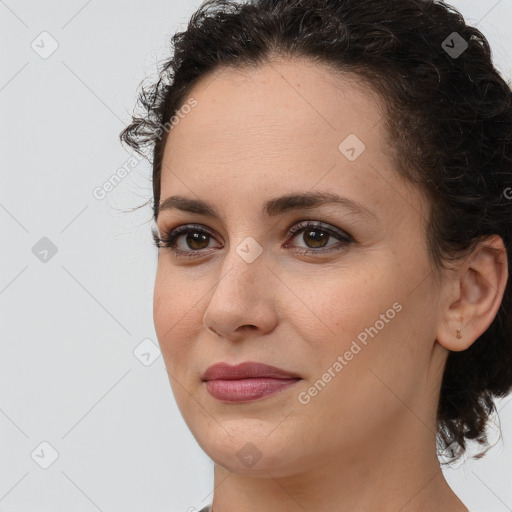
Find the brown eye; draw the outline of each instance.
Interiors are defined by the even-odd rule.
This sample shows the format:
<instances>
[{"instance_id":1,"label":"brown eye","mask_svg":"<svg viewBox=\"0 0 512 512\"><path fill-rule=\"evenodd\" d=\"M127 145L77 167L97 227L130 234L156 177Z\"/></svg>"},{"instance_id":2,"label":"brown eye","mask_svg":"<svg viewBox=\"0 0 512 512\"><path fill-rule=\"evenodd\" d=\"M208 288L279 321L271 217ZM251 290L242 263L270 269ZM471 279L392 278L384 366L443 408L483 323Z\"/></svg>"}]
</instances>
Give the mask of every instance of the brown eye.
<instances>
[{"instance_id":1,"label":"brown eye","mask_svg":"<svg viewBox=\"0 0 512 512\"><path fill-rule=\"evenodd\" d=\"M153 236L155 245L160 248L170 248L173 253L178 257L184 256L189 257L199 256L204 250L208 248L209 243L213 237L211 234L200 227L194 227L194 225L189 225L185 226L181 226L169 232L163 233L161 238L154 229ZM179 239L184 236L184 245L181 249L179 246Z\"/></svg>"},{"instance_id":2,"label":"brown eye","mask_svg":"<svg viewBox=\"0 0 512 512\"><path fill-rule=\"evenodd\" d=\"M185 237L185 241L186 245L192 249L201 250L207 248L210 236L210 235L203 232L189 230Z\"/></svg>"},{"instance_id":3,"label":"brown eye","mask_svg":"<svg viewBox=\"0 0 512 512\"><path fill-rule=\"evenodd\" d=\"M353 242L353 239L347 234L334 228L328 227L324 227L320 224L309 221L297 225L288 232L289 236L297 238L305 243L305 247L295 246L298 252L315 254L313 253L323 254L340 248ZM333 244L327 245L327 241L332 237L340 241L338 244ZM297 237L298 233L303 233L302 237ZM322 250L325 247L329 248Z\"/></svg>"},{"instance_id":4,"label":"brown eye","mask_svg":"<svg viewBox=\"0 0 512 512\"><path fill-rule=\"evenodd\" d=\"M307 243L309 247L316 248L320 248L325 246L328 240L331 235L326 232L319 229L309 229L303 232L303 240Z\"/></svg>"}]
</instances>

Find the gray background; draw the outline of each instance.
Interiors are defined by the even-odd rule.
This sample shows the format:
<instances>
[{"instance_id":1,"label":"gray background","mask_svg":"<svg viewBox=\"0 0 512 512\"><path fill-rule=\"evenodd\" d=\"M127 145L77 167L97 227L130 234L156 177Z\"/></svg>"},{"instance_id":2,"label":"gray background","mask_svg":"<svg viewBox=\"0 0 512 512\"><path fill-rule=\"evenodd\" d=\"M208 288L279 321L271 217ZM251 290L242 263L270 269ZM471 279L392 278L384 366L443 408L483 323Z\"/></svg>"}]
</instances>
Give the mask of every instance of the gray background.
<instances>
[{"instance_id":1,"label":"gray background","mask_svg":"<svg viewBox=\"0 0 512 512\"><path fill-rule=\"evenodd\" d=\"M1 152L0 227L3 239L0 254L0 510L6 512L191 511L212 501L213 465L189 433L174 402L153 326L152 297L157 251L150 243L151 212L149 206L128 214L124 212L147 201L151 196L150 165L142 160L104 199L96 199L92 192L129 161L129 153L118 143L118 134L129 121L141 79L155 75L157 63L168 55L168 42L175 30L181 30L201 1L169 0L136 1L90 0L52 1L0 0L0 42L2 47L0 73ZM510 396L498 402L503 438L479 463L470 461L444 472L457 495L475 512L512 512L512 400ZM451 3L487 36L493 48L497 68L512 81L512 0L459 0ZM56 51L47 57L53 41L59 43Z\"/></svg>"}]
</instances>

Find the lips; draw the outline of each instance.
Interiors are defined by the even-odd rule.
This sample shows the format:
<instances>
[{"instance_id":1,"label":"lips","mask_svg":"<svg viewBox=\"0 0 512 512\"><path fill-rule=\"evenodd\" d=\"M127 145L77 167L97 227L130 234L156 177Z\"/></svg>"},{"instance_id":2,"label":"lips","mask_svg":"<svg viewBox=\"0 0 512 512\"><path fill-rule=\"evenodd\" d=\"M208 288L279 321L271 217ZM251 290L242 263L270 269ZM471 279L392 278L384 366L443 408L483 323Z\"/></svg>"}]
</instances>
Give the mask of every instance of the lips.
<instances>
[{"instance_id":1,"label":"lips","mask_svg":"<svg viewBox=\"0 0 512 512\"><path fill-rule=\"evenodd\" d=\"M203 381L218 380L218 379L227 380L252 379L257 378L288 379L301 379L299 375L274 366L261 363L248 361L234 366L221 362L208 367L201 377Z\"/></svg>"},{"instance_id":2,"label":"lips","mask_svg":"<svg viewBox=\"0 0 512 512\"><path fill-rule=\"evenodd\" d=\"M298 374L270 365L251 361L232 366L226 363L217 363L209 367L201 376L210 395L221 402L234 404L248 402L265 398L291 387L302 379Z\"/></svg>"}]
</instances>

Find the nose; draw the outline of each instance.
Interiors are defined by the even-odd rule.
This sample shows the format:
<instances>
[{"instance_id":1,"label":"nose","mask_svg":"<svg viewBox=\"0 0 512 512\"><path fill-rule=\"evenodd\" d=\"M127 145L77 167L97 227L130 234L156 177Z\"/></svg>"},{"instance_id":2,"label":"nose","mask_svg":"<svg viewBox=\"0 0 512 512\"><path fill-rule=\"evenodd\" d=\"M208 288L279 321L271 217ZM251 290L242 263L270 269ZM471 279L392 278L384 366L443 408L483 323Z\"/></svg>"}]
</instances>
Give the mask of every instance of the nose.
<instances>
[{"instance_id":1,"label":"nose","mask_svg":"<svg viewBox=\"0 0 512 512\"><path fill-rule=\"evenodd\" d=\"M232 251L225 259L222 268L222 275L215 286L203 316L203 324L213 333L229 339L238 339L259 330L259 335L265 334L274 330L277 320L277 314L275 306L275 292L278 281L268 267L263 253L250 263L236 252L236 247ZM268 284L272 282L276 282L272 287Z\"/></svg>"}]
</instances>

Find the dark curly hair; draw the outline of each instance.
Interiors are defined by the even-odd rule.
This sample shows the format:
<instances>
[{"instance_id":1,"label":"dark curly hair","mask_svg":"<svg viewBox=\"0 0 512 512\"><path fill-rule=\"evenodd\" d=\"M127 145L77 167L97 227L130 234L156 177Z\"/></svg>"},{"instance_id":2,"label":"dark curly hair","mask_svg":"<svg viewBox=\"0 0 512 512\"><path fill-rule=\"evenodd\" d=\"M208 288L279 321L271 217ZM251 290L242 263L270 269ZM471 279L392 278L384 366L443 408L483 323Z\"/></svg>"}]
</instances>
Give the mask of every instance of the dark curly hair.
<instances>
[{"instance_id":1,"label":"dark curly hair","mask_svg":"<svg viewBox=\"0 0 512 512\"><path fill-rule=\"evenodd\" d=\"M141 83L138 100L143 114L134 114L130 125L121 132L120 139L144 156L145 147L152 149L154 220L158 217L162 159L170 121L180 110L198 79L222 66L244 67L270 63L275 56L304 57L350 74L378 94L385 108L385 126L397 172L404 178L420 186L429 198L431 206L427 226L428 253L434 277L439 279L448 262L469 256L479 242L493 235L500 235L506 248L509 274L512 257L512 90L493 65L489 43L480 31L466 24L462 14L453 7L437 0L249 0L244 3L227 0L207 0L193 14L186 30L175 34L171 42L171 57L160 67L158 78L149 85ZM449 352L442 381L437 414L437 442L452 464L465 453L467 440L476 440L485 450L475 457L481 457L489 448L487 429L491 413L496 412L494 397L505 397L512 388L512 290L509 278L499 310L489 328L466 350Z\"/></svg>"}]
</instances>

